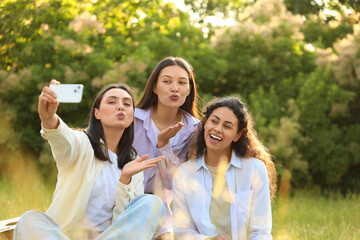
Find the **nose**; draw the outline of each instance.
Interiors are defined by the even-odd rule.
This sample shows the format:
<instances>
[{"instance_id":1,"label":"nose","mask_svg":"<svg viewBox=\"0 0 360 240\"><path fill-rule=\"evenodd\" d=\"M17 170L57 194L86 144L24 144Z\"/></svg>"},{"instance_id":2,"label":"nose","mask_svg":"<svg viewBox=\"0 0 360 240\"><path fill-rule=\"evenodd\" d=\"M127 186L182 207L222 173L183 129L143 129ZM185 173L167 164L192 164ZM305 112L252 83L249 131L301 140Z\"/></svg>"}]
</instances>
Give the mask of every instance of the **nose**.
<instances>
[{"instance_id":1,"label":"nose","mask_svg":"<svg viewBox=\"0 0 360 240\"><path fill-rule=\"evenodd\" d=\"M117 110L121 110L120 111L124 110L123 104L121 103L119 103L117 107Z\"/></svg>"},{"instance_id":2,"label":"nose","mask_svg":"<svg viewBox=\"0 0 360 240\"><path fill-rule=\"evenodd\" d=\"M222 125L218 124L214 126L213 130L217 132L221 132L222 131L221 126Z\"/></svg>"},{"instance_id":3,"label":"nose","mask_svg":"<svg viewBox=\"0 0 360 240\"><path fill-rule=\"evenodd\" d=\"M178 83L179 82L175 81L171 84L171 91L174 92L178 92Z\"/></svg>"}]
</instances>

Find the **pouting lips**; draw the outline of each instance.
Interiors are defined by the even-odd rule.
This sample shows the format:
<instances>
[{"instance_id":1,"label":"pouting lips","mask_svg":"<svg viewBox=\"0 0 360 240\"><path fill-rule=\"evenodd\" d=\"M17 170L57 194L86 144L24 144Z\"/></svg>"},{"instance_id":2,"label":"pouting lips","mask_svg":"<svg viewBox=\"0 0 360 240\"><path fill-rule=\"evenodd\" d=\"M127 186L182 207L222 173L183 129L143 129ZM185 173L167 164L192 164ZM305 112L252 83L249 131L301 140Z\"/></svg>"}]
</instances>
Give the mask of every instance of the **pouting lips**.
<instances>
[{"instance_id":1,"label":"pouting lips","mask_svg":"<svg viewBox=\"0 0 360 240\"><path fill-rule=\"evenodd\" d=\"M173 100L175 100L179 99L179 96L175 95L171 95L170 98Z\"/></svg>"},{"instance_id":2,"label":"pouting lips","mask_svg":"<svg viewBox=\"0 0 360 240\"><path fill-rule=\"evenodd\" d=\"M121 113L117 114L117 116L120 120L121 119L125 118L125 114L124 113Z\"/></svg>"},{"instance_id":3,"label":"pouting lips","mask_svg":"<svg viewBox=\"0 0 360 240\"><path fill-rule=\"evenodd\" d=\"M214 135L210 134L210 137L219 141L222 141L222 138L219 137Z\"/></svg>"}]
</instances>

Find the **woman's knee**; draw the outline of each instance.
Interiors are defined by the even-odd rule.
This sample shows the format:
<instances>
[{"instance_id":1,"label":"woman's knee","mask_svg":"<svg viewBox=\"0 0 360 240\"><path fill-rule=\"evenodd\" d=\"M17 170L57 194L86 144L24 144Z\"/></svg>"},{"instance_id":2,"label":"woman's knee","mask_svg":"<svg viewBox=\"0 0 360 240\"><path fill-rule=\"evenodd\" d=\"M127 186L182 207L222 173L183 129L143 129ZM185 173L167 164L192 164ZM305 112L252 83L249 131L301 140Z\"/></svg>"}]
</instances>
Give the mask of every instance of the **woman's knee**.
<instances>
[{"instance_id":1,"label":"woman's knee","mask_svg":"<svg viewBox=\"0 0 360 240\"><path fill-rule=\"evenodd\" d=\"M21 216L17 224L17 226L23 225L30 226L35 225L38 221L40 219L44 218L43 213L39 211L35 210L28 210Z\"/></svg>"},{"instance_id":2,"label":"woman's knee","mask_svg":"<svg viewBox=\"0 0 360 240\"><path fill-rule=\"evenodd\" d=\"M144 194L140 196L139 195L137 201L141 204L144 209L145 210L150 211L152 216L156 215L157 213L159 217L164 217L166 214L166 212L164 204L160 198L154 195L150 194Z\"/></svg>"}]
</instances>

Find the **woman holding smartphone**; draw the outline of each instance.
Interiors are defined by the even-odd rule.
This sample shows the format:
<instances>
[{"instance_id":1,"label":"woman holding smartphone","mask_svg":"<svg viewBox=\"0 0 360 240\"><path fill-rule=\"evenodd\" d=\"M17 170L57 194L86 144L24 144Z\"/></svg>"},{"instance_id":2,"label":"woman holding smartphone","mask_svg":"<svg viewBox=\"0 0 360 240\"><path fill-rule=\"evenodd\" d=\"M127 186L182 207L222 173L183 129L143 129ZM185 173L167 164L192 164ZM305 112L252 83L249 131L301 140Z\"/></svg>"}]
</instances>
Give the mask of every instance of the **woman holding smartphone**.
<instances>
[{"instance_id":1,"label":"woman holding smartphone","mask_svg":"<svg viewBox=\"0 0 360 240\"><path fill-rule=\"evenodd\" d=\"M198 134L194 136L195 156L180 166L175 173L173 181L174 207L174 230L177 240L189 240L212 239L216 240L265 239L271 239L272 218L271 213L271 200L276 190L276 175L275 166L268 151L259 140L253 126L253 121L245 106L238 98L229 97L216 100L207 106L200 124Z\"/></svg>"},{"instance_id":2,"label":"woman holding smartphone","mask_svg":"<svg viewBox=\"0 0 360 240\"><path fill-rule=\"evenodd\" d=\"M22 215L14 231L14 239L150 239L165 216L165 209L160 199L152 195L143 195L143 170L154 167L163 157L156 158L145 161L148 155L138 158L132 144L134 137L134 126L133 122L134 110L134 102L130 91L126 86L119 84L113 84L105 87L99 92L94 101L90 115L89 126L85 131L75 130L68 127L56 113L59 105L56 94L48 87L44 87L39 97L38 111L42 126L41 134L49 143L59 172L52 203L46 213L31 210ZM52 80L50 84L60 84L57 80Z\"/></svg>"},{"instance_id":3,"label":"woman holding smartphone","mask_svg":"<svg viewBox=\"0 0 360 240\"><path fill-rule=\"evenodd\" d=\"M146 193L154 193L163 199L167 211L167 216L157 235L159 239L173 239L172 214L169 206L172 201L172 193L171 193L173 173L180 163L185 160L188 148L186 144L188 139L198 123L197 96L197 90L193 70L190 64L182 58L176 57L166 57L158 63L152 72L146 84L143 95L136 107L134 120L135 126L135 139L133 145L139 154L149 154L151 158L163 155L165 157L165 161L158 163L156 168L148 169L144 171L144 184Z\"/></svg>"}]
</instances>

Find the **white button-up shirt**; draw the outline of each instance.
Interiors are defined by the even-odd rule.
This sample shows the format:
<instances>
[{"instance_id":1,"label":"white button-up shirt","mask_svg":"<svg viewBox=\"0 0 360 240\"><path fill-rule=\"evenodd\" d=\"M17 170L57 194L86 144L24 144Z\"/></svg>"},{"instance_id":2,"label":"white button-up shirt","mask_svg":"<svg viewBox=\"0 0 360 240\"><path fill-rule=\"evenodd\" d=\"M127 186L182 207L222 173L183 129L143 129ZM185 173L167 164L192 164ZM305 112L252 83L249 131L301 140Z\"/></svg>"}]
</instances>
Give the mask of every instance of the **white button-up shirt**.
<instances>
[{"instance_id":1,"label":"white button-up shirt","mask_svg":"<svg viewBox=\"0 0 360 240\"><path fill-rule=\"evenodd\" d=\"M226 182L231 196L231 204L230 213L232 240L255 239L272 239L271 232L272 224L271 205L268 176L266 168L263 162L255 158L238 158L233 151L231 160L225 174L226 178ZM202 239L216 237L218 233L209 216L209 210L213 185L211 175L205 163L204 156L194 160L190 160L182 164L177 170L173 179L173 193L174 231L177 239L181 240L188 239Z\"/></svg>"},{"instance_id":2,"label":"white button-up shirt","mask_svg":"<svg viewBox=\"0 0 360 240\"><path fill-rule=\"evenodd\" d=\"M104 166L92 189L89 200L86 210L85 214L82 220L82 224L84 228L89 230L101 232L105 231L112 224L113 210L115 206L116 202L116 197L117 187L121 174L121 169L118 168L117 155L109 150L108 151L110 161L105 161Z\"/></svg>"}]
</instances>

